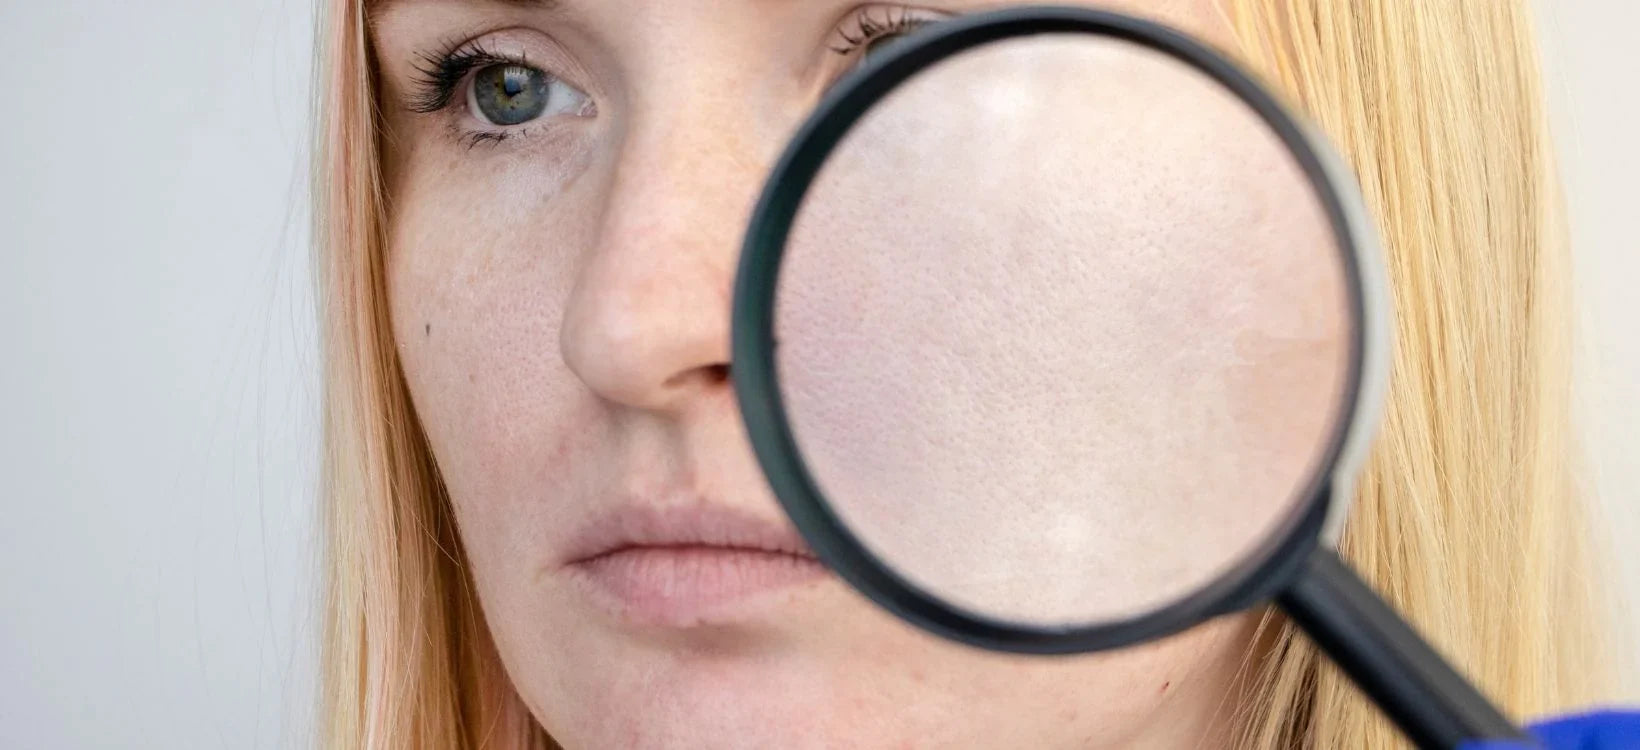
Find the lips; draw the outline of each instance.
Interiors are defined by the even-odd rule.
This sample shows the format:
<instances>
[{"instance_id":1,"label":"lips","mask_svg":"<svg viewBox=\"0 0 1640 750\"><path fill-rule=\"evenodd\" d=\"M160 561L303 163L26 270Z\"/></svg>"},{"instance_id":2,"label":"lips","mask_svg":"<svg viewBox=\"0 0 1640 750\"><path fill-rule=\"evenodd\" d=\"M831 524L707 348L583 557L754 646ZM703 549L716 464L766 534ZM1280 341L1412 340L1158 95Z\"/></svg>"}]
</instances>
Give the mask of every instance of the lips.
<instances>
[{"instance_id":1,"label":"lips","mask_svg":"<svg viewBox=\"0 0 1640 750\"><path fill-rule=\"evenodd\" d=\"M567 548L564 568L574 583L597 607L624 623L665 627L685 627L746 621L771 611L791 589L826 577L826 571L793 528L732 508L700 504L670 508L636 505L619 508L594 518L575 532Z\"/></svg>"}]
</instances>

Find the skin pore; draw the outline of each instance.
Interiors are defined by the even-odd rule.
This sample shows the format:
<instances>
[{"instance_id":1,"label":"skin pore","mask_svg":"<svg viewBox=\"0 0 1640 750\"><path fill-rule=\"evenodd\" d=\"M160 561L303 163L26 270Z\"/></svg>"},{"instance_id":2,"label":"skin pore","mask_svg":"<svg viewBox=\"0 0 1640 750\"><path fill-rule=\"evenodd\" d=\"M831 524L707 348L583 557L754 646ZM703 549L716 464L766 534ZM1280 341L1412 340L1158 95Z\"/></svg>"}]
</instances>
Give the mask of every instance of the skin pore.
<instances>
[{"instance_id":1,"label":"skin pore","mask_svg":"<svg viewBox=\"0 0 1640 750\"><path fill-rule=\"evenodd\" d=\"M892 619L830 576L784 590L753 609L680 621L637 621L594 600L568 569L577 530L615 504L684 508L706 502L787 527L746 445L728 378L728 300L742 228L767 171L792 130L830 83L860 60L861 20L935 16L995 6L950 1L904 6L836 0L386 0L371 9L370 36L379 73L392 325L407 383L450 496L496 655L529 712L565 747L933 747L1191 748L1223 745L1252 631L1250 616L1220 620L1157 644L1110 654L1048 660L984 653L937 639ZM1101 5L1155 18L1211 41L1226 44L1229 30L1209 3L1134 0ZM520 114L497 104L524 93L550 102L540 117L498 124ZM496 59L524 68L485 75Z\"/></svg>"}]
</instances>

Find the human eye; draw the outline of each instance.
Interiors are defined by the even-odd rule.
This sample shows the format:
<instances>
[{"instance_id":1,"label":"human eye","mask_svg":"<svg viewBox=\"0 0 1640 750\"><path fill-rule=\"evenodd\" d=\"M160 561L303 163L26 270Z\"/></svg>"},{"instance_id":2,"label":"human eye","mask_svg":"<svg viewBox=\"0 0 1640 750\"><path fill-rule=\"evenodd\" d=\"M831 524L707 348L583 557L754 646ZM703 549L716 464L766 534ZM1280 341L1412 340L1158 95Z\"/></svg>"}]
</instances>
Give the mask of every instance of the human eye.
<instances>
[{"instance_id":1,"label":"human eye","mask_svg":"<svg viewBox=\"0 0 1640 750\"><path fill-rule=\"evenodd\" d=\"M468 146L499 142L528 133L533 128L548 127L561 118L589 117L596 113L592 97L557 74L530 61L528 53L515 41L480 38L419 53L418 74L409 96L408 109L422 114L450 113L457 134Z\"/></svg>"}]
</instances>

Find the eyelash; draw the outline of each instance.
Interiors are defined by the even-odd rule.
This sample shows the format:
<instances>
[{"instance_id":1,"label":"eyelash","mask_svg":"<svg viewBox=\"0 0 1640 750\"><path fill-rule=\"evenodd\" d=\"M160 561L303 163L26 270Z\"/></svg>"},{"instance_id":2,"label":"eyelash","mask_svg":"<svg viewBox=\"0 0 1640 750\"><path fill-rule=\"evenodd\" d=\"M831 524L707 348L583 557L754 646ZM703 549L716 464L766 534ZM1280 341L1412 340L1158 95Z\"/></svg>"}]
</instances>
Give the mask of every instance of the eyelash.
<instances>
[{"instance_id":1,"label":"eyelash","mask_svg":"<svg viewBox=\"0 0 1640 750\"><path fill-rule=\"evenodd\" d=\"M432 51L418 53L414 67L418 74L406 103L410 112L430 114L445 110L454 101L463 81L474 71L492 65L504 64L529 66L525 56L500 53L486 46L483 39L466 41L452 40L438 46ZM893 35L909 33L939 19L916 15L918 11L907 5L865 7L857 10L834 34L842 41L829 47L833 53L846 56L853 54L874 42ZM504 130L462 130L459 135L469 148L482 144L498 144L516 133Z\"/></svg>"},{"instance_id":2,"label":"eyelash","mask_svg":"<svg viewBox=\"0 0 1640 750\"><path fill-rule=\"evenodd\" d=\"M849 33L847 24L836 32L842 40L844 44L831 47L831 51L841 55L849 55L880 39L893 35L910 33L938 19L914 15L917 11L908 5L895 5L886 7L878 6L859 9L849 20L856 30L854 34ZM873 15L880 10L881 16Z\"/></svg>"},{"instance_id":3,"label":"eyelash","mask_svg":"<svg viewBox=\"0 0 1640 750\"><path fill-rule=\"evenodd\" d=\"M407 108L414 113L431 114L446 110L455 99L462 83L473 71L494 65L518 65L530 67L527 56L501 53L485 46L483 39L464 42L452 41L436 47L437 51L418 53L415 68L419 75L414 81L415 90L408 97ZM496 145L526 131L528 125L509 130L484 130L452 125L453 135L470 150L481 145ZM550 78L552 73L542 70Z\"/></svg>"},{"instance_id":4,"label":"eyelash","mask_svg":"<svg viewBox=\"0 0 1640 750\"><path fill-rule=\"evenodd\" d=\"M411 111L424 114L437 112L446 108L454 98L458 88L467 75L474 70L491 65L504 64L528 65L524 56L513 56L497 53L483 46L483 40L442 44L440 51L419 53L415 67L420 76L414 81L417 89L410 98L409 107Z\"/></svg>"}]
</instances>

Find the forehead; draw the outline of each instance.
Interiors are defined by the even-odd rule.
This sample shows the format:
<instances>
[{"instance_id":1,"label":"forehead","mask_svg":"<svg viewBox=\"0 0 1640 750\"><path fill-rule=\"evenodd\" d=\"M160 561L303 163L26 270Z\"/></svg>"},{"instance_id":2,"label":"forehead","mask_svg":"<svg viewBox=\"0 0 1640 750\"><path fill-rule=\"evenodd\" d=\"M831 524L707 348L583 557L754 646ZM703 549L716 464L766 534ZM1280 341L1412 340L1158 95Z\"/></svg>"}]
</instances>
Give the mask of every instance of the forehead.
<instances>
[{"instance_id":1,"label":"forehead","mask_svg":"<svg viewBox=\"0 0 1640 750\"><path fill-rule=\"evenodd\" d=\"M364 0L367 19L374 21L408 7L423 6L439 6L445 9L510 9L557 15L582 15L594 6L599 10L613 10L612 6L619 6L619 13L607 17L620 18L623 14L657 12L677 13L678 0ZM1233 27L1228 9L1236 0L1070 0L1069 5L1084 5L1151 18L1219 43L1228 42ZM699 13L716 13L742 7L749 8L804 4L845 6L852 0L711 0L700 4ZM859 5L901 5L972 12L1028 3L1024 2L998 2L994 0L923 0L910 3L852 2Z\"/></svg>"}]
</instances>

